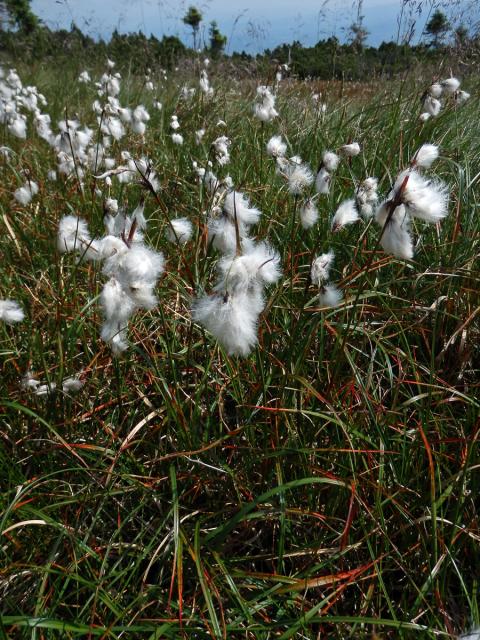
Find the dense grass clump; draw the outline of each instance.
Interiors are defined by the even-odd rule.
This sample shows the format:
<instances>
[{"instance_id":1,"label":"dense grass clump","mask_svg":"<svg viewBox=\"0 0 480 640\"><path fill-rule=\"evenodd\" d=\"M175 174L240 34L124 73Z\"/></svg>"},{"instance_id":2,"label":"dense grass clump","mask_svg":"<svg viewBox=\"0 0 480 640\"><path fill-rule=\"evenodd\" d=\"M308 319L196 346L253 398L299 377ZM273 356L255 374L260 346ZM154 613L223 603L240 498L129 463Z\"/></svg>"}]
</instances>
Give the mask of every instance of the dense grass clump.
<instances>
[{"instance_id":1,"label":"dense grass clump","mask_svg":"<svg viewBox=\"0 0 480 640\"><path fill-rule=\"evenodd\" d=\"M106 168L48 176L57 166L57 152L36 134L29 113L26 140L17 139L4 127L0 213L0 299L17 299L26 314L24 322L0 325L1 540L0 603L2 637L75 638L449 638L478 624L479 508L478 422L479 416L479 169L477 85L467 87L474 97L461 106L448 99L439 116L420 123L421 97L431 80L410 78L390 83L314 86L287 78L276 89L277 118L263 124L252 116L257 82L237 82L208 70L213 97L198 90L198 75L138 77L124 69L119 98L123 106L144 105L151 116L144 136L130 130L107 149L117 168L123 163L121 152L149 158L160 188L149 189L145 174L128 183L98 177ZM189 314L195 298L213 290L219 256L206 235L207 218L216 199L197 175L193 161L235 184L263 214L251 235L267 242L280 254L283 276L267 289L257 345L247 358L230 355ZM110 197L129 213L144 199L148 246L163 253L167 264L156 290L158 306L137 311L128 328L129 349L117 358L100 338L102 266L57 250L57 228L65 214L84 218L93 237L102 237L106 202ZM449 215L437 226L413 221L414 259L400 260L383 252L374 219L363 219L332 234L331 215L368 175L378 177L380 195L386 197L396 177L424 142L440 145L440 158L428 173L449 186ZM278 133L287 142L287 156L298 155L316 171L323 153L356 140L362 153L342 161L332 176L329 195L318 196L319 222L305 231L298 220L303 196L291 195L264 147ZM92 144L104 138L91 105L98 97L94 85L77 83L79 68L18 70L25 85L34 83L46 98L54 132L58 120L75 119L93 129ZM336 308L321 307L309 273L314 257L333 248L336 255L330 276L344 295ZM166 240L172 218L187 217L193 224L193 239L182 245ZM230 139L230 164L219 165L210 144L224 134ZM27 179L38 183L38 193L24 206L12 196ZM177 115L184 145L173 144L171 115ZM24 383L27 373L46 388L41 395ZM78 391L63 386L70 376L84 383ZM181 88L184 84L197 89L189 98ZM206 130L200 145L195 143L195 131Z\"/></svg>"}]
</instances>

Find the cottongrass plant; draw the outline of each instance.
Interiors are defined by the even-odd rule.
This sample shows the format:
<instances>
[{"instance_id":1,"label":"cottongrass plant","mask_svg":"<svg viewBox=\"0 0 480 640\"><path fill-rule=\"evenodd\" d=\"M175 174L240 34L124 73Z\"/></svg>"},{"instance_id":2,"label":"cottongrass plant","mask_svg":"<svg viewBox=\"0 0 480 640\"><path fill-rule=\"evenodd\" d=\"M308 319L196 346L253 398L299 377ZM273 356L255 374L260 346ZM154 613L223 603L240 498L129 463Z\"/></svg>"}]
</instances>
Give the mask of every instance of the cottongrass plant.
<instances>
[{"instance_id":1,"label":"cottongrass plant","mask_svg":"<svg viewBox=\"0 0 480 640\"><path fill-rule=\"evenodd\" d=\"M14 324L22 321L25 315L23 310L18 302L14 300L8 299L0 299L0 321L9 324Z\"/></svg>"},{"instance_id":2,"label":"cottongrass plant","mask_svg":"<svg viewBox=\"0 0 480 640\"><path fill-rule=\"evenodd\" d=\"M319 291L317 297L318 302L321 307L337 307L343 299L343 295L339 289L333 284L329 282L330 278L330 272L334 259L334 252L332 250L315 258L312 263L310 276L312 284L318 287Z\"/></svg>"},{"instance_id":3,"label":"cottongrass plant","mask_svg":"<svg viewBox=\"0 0 480 640\"><path fill-rule=\"evenodd\" d=\"M251 244L243 254L224 255L217 263L218 279L211 294L196 299L192 308L192 319L206 328L224 348L229 355L248 356L258 342L258 325L259 317L265 306L264 290L267 285L274 284L281 276L280 255L266 243Z\"/></svg>"},{"instance_id":4,"label":"cottongrass plant","mask_svg":"<svg viewBox=\"0 0 480 640\"><path fill-rule=\"evenodd\" d=\"M198 62L164 73L106 68L104 82L94 87L104 70L79 60L48 93L50 107L14 73L4 70L1 106L3 129L0 254L1 296L21 303L29 323L1 327L1 436L2 474L0 613L6 635L70 636L264 638L447 638L478 625L475 566L479 564L476 451L478 430L477 191L476 99L457 109L457 93L439 96L446 115L419 127L414 82L341 83L347 98L337 98L337 82L321 86L330 106L324 114L310 98L316 82L282 81L276 90L282 105L281 129L265 121L261 135L251 135L251 81L216 75L215 99L208 100L198 87ZM313 166L328 148L334 156L324 162L321 195L312 183L290 197L287 177L274 174L274 163ZM362 218L337 235L331 232L331 213L349 198ZM221 165L210 143L225 134L232 142L230 163ZM40 189L28 205L21 204L13 194L32 179ZM385 237L400 256L416 261L402 265L376 250ZM340 153L340 144L362 139L361 155L351 158ZM282 138L272 144L271 172L261 164L268 139L281 132ZM172 145L171 113L177 114L184 146ZM136 133L133 114L140 104L152 117ZM163 266L160 250L171 255L164 288L156 286ZM154 206L147 217L140 190L146 179ZM51 250L54 231L61 221L61 256ZM99 347L99 331L122 359ZM41 65L38 83L55 76L48 65ZM88 67L92 83L78 84L78 73ZM441 166L435 146L421 146L429 140L442 140ZM105 231L93 232L103 207ZM198 89L185 101L182 85ZM128 340L142 347L124 352Z\"/></svg>"},{"instance_id":5,"label":"cottongrass plant","mask_svg":"<svg viewBox=\"0 0 480 640\"><path fill-rule=\"evenodd\" d=\"M145 245L142 231L146 226L142 205L130 216L120 212L115 215L107 213L104 220L106 235L99 239L92 239L85 221L73 215L65 216L60 220L58 234L57 245L60 252L74 252L82 259L103 262L102 272L108 279L104 286L100 296L100 303L104 316L104 321L101 331L101 338L110 345L114 354L119 355L128 348L127 335L128 322L138 309L151 310L159 303L154 291L158 279L164 269L164 259L162 254Z\"/></svg>"},{"instance_id":6,"label":"cottongrass plant","mask_svg":"<svg viewBox=\"0 0 480 640\"><path fill-rule=\"evenodd\" d=\"M448 213L448 187L437 179L427 179L419 171L424 168L429 168L439 154L438 149L435 145L427 144L421 147L414 156L410 167L401 172L397 177L388 198L380 204L375 214L376 221L382 228L380 243L386 252L403 259L411 259L413 255L413 240L411 236L411 219L416 218L428 223L434 224L442 220Z\"/></svg>"},{"instance_id":7,"label":"cottongrass plant","mask_svg":"<svg viewBox=\"0 0 480 640\"><path fill-rule=\"evenodd\" d=\"M454 104L461 104L465 102L470 98L470 94L460 89L460 81L454 77L450 77L438 82L434 82L423 95L423 111L420 115L420 120L425 123L429 118L438 116L444 105L440 98L452 99Z\"/></svg>"}]
</instances>

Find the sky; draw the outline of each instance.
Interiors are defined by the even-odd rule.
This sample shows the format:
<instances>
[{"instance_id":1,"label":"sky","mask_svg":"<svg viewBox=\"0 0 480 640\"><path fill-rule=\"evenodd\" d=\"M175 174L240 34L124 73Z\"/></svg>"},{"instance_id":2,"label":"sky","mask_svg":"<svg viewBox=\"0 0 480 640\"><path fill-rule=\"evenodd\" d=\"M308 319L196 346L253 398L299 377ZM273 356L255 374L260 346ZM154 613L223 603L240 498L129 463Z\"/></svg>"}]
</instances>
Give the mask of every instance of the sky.
<instances>
[{"instance_id":1,"label":"sky","mask_svg":"<svg viewBox=\"0 0 480 640\"><path fill-rule=\"evenodd\" d=\"M197 6L203 14L203 36L208 42L208 24L215 19L220 29L228 38L227 52L244 50L250 53L256 53L283 43L298 40L305 46L313 45L319 40L334 35L342 41L346 39L349 25L356 19L358 0L250 0L201 0L197 1L153 0L32 0L32 10L50 28L69 28L73 21L86 33L96 38L108 38L115 28L122 32L142 31L148 36L152 34L160 38L164 35L175 35L191 46L191 30L182 23L182 17L190 4ZM402 3L413 8L423 6L422 14L416 17L415 42L420 37L431 6L436 1L449 2L453 0L363 0L362 12L364 25L369 32L368 43L376 47L383 41L396 40L398 36L399 19ZM476 0L456 0L461 3L476 3Z\"/></svg>"}]
</instances>

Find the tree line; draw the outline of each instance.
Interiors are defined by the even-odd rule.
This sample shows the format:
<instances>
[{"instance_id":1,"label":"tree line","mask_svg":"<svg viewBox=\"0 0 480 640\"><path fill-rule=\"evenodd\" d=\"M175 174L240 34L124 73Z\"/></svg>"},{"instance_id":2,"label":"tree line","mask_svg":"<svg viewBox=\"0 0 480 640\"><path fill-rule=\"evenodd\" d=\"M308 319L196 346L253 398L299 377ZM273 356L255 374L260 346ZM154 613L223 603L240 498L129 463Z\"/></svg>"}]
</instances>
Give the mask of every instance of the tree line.
<instances>
[{"instance_id":1,"label":"tree line","mask_svg":"<svg viewBox=\"0 0 480 640\"><path fill-rule=\"evenodd\" d=\"M366 45L367 33L361 22L351 25L351 36L345 44L333 37L317 42L314 46L306 47L297 41L266 50L262 54L253 55L243 52L235 52L227 56L224 51L227 39L220 31L216 21L211 21L209 28L209 39L200 49L199 32L203 17L201 11L192 5L186 11L182 21L192 29L192 48L188 47L177 36L164 36L160 39L153 35L147 36L141 32L120 34L116 29L109 40L96 40L85 34L73 23L70 29L52 30L42 23L31 11L29 0L0 0L0 51L4 58L20 58L25 62L51 58L72 57L85 64L94 59L113 58L119 65L137 61L139 69L158 66L168 69L177 66L181 62L200 54L222 61L231 61L244 68L265 70L272 66L272 61L279 65L288 65L290 72L301 78L362 80L366 77L392 77L421 63L430 62L435 66L446 60L461 59L463 65L477 67L480 51L480 39L478 35L470 36L465 28L457 28L452 37L446 38L450 28L446 17L439 11L434 12L425 29L427 41L416 46L407 43L383 42L378 48Z\"/></svg>"}]
</instances>

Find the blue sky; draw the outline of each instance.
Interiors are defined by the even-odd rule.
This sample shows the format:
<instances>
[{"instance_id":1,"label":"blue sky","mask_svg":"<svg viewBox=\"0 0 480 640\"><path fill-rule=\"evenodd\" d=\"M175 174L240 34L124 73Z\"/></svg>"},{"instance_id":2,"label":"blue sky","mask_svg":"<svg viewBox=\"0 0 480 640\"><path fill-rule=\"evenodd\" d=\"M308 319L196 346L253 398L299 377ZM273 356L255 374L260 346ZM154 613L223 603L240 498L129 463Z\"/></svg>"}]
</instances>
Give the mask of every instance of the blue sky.
<instances>
[{"instance_id":1,"label":"blue sky","mask_svg":"<svg viewBox=\"0 0 480 640\"><path fill-rule=\"evenodd\" d=\"M335 35L341 40L345 39L347 29L356 16L356 3L352 0L301 0L296 3L291 0L205 0L180 2L173 0L32 0L32 10L50 27L69 27L73 20L84 32L96 37L108 38L114 28L122 32L141 30L149 36L151 32L159 38L164 34L178 36L187 43L191 43L190 31L182 22L181 18L189 4L193 4L201 9L204 17L205 38L209 22L214 19L218 22L220 29L228 38L228 51L245 50L252 53L297 39L305 45L312 45L320 39ZM398 32L398 21L402 0L363 0L364 25L370 33L368 42L373 45L378 45L384 40L396 40ZM426 7L416 21L415 42L421 34L428 12L428 7L436 0L405 0L412 10L421 3ZM476 0L463 0L464 8L476 5ZM468 24L472 18L470 9L470 18L463 21Z\"/></svg>"}]
</instances>

